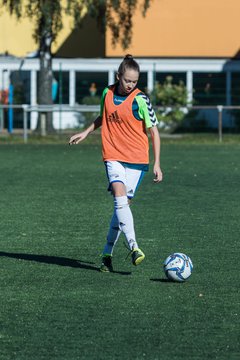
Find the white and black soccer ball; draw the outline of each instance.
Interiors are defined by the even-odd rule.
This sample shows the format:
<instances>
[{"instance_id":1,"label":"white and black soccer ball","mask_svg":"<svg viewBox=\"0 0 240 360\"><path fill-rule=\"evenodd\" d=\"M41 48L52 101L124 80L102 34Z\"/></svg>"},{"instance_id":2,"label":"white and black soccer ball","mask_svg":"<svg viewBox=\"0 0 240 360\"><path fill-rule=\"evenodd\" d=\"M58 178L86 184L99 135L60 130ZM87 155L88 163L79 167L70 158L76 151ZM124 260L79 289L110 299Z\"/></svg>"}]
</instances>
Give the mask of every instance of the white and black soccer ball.
<instances>
[{"instance_id":1,"label":"white and black soccer ball","mask_svg":"<svg viewBox=\"0 0 240 360\"><path fill-rule=\"evenodd\" d=\"M168 256L164 262L164 266L163 266L165 274L169 280L180 282L184 282L185 281L191 276L193 268L193 265L191 260L190 257L182 253L174 253L169 256Z\"/></svg>"}]
</instances>

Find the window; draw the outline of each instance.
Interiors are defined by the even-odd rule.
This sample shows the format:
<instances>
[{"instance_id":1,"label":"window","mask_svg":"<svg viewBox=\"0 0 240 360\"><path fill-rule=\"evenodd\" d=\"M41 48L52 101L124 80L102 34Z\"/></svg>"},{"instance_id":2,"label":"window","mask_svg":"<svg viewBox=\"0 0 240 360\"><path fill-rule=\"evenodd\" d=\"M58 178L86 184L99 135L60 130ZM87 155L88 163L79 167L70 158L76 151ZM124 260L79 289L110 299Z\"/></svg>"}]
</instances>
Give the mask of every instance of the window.
<instances>
[{"instance_id":1,"label":"window","mask_svg":"<svg viewBox=\"0 0 240 360\"><path fill-rule=\"evenodd\" d=\"M232 105L240 106L240 72L234 72L233 71L232 76L231 85L232 83L231 93Z\"/></svg>"},{"instance_id":2,"label":"window","mask_svg":"<svg viewBox=\"0 0 240 360\"><path fill-rule=\"evenodd\" d=\"M10 80L12 85L13 85L13 103L16 104L30 104L30 71L13 71L10 76Z\"/></svg>"},{"instance_id":3,"label":"window","mask_svg":"<svg viewBox=\"0 0 240 360\"><path fill-rule=\"evenodd\" d=\"M11 72L10 79L11 84L13 87L13 104L15 105L30 104L30 71L25 71L19 70L21 71L15 71ZM19 128L23 128L23 113L22 109L10 109L4 111L4 127L8 127L8 121L12 115L13 128L17 129ZM30 125L30 116L28 113L28 128Z\"/></svg>"},{"instance_id":4,"label":"window","mask_svg":"<svg viewBox=\"0 0 240 360\"><path fill-rule=\"evenodd\" d=\"M108 84L108 73L106 72L76 72L76 102L80 104L82 103L82 99L87 96L90 96L90 89L93 83L96 90L96 91L95 95L101 97L102 93L104 89Z\"/></svg>"},{"instance_id":5,"label":"window","mask_svg":"<svg viewBox=\"0 0 240 360\"><path fill-rule=\"evenodd\" d=\"M59 71L53 73L53 85L52 90L53 100L54 104L69 104L69 72L67 71Z\"/></svg>"},{"instance_id":6,"label":"window","mask_svg":"<svg viewBox=\"0 0 240 360\"><path fill-rule=\"evenodd\" d=\"M171 76L172 78L172 83L175 84L179 84L180 80L181 81L186 85L186 73L182 72L156 72L155 77L155 81L160 82L158 83L163 84L168 76Z\"/></svg>"},{"instance_id":7,"label":"window","mask_svg":"<svg viewBox=\"0 0 240 360\"><path fill-rule=\"evenodd\" d=\"M193 90L194 88L193 97L196 105L204 106L217 105L226 105L226 73L199 73L193 73Z\"/></svg>"}]
</instances>

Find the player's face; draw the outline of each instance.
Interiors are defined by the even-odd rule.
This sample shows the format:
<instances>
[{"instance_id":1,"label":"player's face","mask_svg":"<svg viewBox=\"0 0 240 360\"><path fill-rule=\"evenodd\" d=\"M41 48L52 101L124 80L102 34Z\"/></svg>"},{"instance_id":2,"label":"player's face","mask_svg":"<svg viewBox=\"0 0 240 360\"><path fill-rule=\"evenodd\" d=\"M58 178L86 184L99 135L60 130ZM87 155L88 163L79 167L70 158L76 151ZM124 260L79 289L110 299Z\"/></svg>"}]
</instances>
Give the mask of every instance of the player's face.
<instances>
[{"instance_id":1,"label":"player's face","mask_svg":"<svg viewBox=\"0 0 240 360\"><path fill-rule=\"evenodd\" d=\"M118 89L119 93L123 95L128 94L136 87L139 77L139 72L135 70L131 69L126 69L123 75L118 74L117 77L117 78L119 81L119 87Z\"/></svg>"}]
</instances>

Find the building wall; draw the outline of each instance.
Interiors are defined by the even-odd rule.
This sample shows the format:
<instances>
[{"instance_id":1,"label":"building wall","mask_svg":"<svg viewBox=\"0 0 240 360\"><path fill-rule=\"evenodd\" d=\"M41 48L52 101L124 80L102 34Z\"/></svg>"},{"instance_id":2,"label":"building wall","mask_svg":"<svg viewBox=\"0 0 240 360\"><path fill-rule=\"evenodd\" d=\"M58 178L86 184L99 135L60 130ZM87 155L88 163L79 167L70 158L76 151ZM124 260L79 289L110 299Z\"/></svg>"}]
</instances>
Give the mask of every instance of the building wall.
<instances>
[{"instance_id":1,"label":"building wall","mask_svg":"<svg viewBox=\"0 0 240 360\"><path fill-rule=\"evenodd\" d=\"M68 37L62 42L58 48L55 47L55 51L54 52L56 57L71 58L95 58L99 57L104 58L105 56L105 34L101 33L97 24L95 20L89 16L85 16L82 24L81 28L70 31Z\"/></svg>"},{"instance_id":2,"label":"building wall","mask_svg":"<svg viewBox=\"0 0 240 360\"><path fill-rule=\"evenodd\" d=\"M145 18L141 16L140 5L143 0L139 0L139 7L134 16L134 22L132 44L129 48L123 51L119 44L115 49L111 44L111 35L109 29L106 34L106 42L97 31L95 25L86 21L81 30L72 32L71 21L68 17L64 16L64 26L52 48L53 53L62 57L121 57L128 52L138 57L216 57L231 58L237 56L240 48L239 35L239 24L238 19L240 11L240 0L153 0ZM32 37L33 25L29 19L25 18L18 22L15 17L11 17L3 7L0 13L0 54L5 52L17 56L24 56L38 48ZM91 33L91 40L86 36ZM96 35L92 36L94 30Z\"/></svg>"},{"instance_id":3,"label":"building wall","mask_svg":"<svg viewBox=\"0 0 240 360\"><path fill-rule=\"evenodd\" d=\"M106 55L110 57L120 56L124 53L131 53L135 56L160 57L223 57L232 58L238 53L240 48L239 33L239 24L240 0L153 0L145 18L143 18L139 10L134 16L134 21L132 45L123 52L119 44L114 50L111 46L111 35L108 30L107 37Z\"/></svg>"},{"instance_id":4,"label":"building wall","mask_svg":"<svg viewBox=\"0 0 240 360\"><path fill-rule=\"evenodd\" d=\"M24 57L27 53L31 53L37 50L38 47L34 40L32 36L33 32L34 26L33 22L28 18L24 17L19 20L17 20L15 16L11 16L6 10L5 8L1 8L0 17L0 54L8 53L8 54L20 57ZM64 25L62 30L59 34L57 40L52 47L52 52L55 53L66 40L71 32L71 20L65 16L64 19Z\"/></svg>"}]
</instances>

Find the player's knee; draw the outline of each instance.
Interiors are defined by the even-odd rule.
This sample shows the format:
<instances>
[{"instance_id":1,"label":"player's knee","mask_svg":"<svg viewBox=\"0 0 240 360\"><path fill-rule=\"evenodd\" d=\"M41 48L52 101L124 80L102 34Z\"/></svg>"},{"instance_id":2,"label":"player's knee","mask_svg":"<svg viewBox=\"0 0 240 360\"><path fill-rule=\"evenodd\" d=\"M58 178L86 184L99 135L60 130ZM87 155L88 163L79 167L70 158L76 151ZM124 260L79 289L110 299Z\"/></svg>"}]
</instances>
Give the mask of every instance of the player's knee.
<instances>
[{"instance_id":1,"label":"player's knee","mask_svg":"<svg viewBox=\"0 0 240 360\"><path fill-rule=\"evenodd\" d=\"M112 193L114 197L119 197L126 196L126 187L124 183L120 182L115 182L111 184L112 188Z\"/></svg>"},{"instance_id":2,"label":"player's knee","mask_svg":"<svg viewBox=\"0 0 240 360\"><path fill-rule=\"evenodd\" d=\"M116 210L121 209L127 207L129 207L128 199L127 196L115 196L114 199L114 206Z\"/></svg>"}]
</instances>

